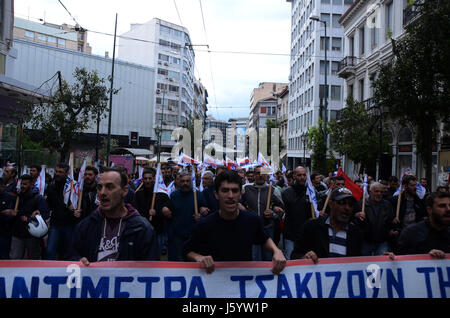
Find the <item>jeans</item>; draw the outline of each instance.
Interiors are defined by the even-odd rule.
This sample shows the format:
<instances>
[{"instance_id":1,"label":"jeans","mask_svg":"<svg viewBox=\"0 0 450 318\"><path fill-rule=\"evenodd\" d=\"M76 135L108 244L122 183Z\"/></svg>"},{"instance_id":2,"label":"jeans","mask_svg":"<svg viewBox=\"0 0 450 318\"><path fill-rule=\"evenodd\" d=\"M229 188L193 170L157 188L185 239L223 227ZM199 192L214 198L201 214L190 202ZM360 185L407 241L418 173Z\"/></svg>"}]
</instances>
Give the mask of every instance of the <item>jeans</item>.
<instances>
[{"instance_id":1,"label":"jeans","mask_svg":"<svg viewBox=\"0 0 450 318\"><path fill-rule=\"evenodd\" d=\"M51 260L56 260L57 254L64 259L68 259L70 250L72 243L72 238L75 226L76 225L61 226L57 226L51 225L49 229L47 248L46 259Z\"/></svg>"},{"instance_id":2,"label":"jeans","mask_svg":"<svg viewBox=\"0 0 450 318\"><path fill-rule=\"evenodd\" d=\"M377 243L373 243L363 242L362 251L362 255L365 256L378 256L383 255L384 252L388 252L389 250L388 244L387 242Z\"/></svg>"},{"instance_id":3,"label":"jeans","mask_svg":"<svg viewBox=\"0 0 450 318\"><path fill-rule=\"evenodd\" d=\"M31 260L41 260L41 239L33 237L25 238L21 238L13 236L11 240L10 259L14 260L23 259L27 259L27 253Z\"/></svg>"},{"instance_id":4,"label":"jeans","mask_svg":"<svg viewBox=\"0 0 450 318\"><path fill-rule=\"evenodd\" d=\"M294 249L294 241L288 240L289 239L284 239L284 254L286 259L289 260L291 259L291 254Z\"/></svg>"},{"instance_id":5,"label":"jeans","mask_svg":"<svg viewBox=\"0 0 450 318\"><path fill-rule=\"evenodd\" d=\"M264 249L263 245L253 245L252 248L252 255L253 261L271 261L272 259L272 253L269 252ZM274 234L274 226L270 226L272 227L264 228L264 233L268 236L273 240Z\"/></svg>"}]
</instances>

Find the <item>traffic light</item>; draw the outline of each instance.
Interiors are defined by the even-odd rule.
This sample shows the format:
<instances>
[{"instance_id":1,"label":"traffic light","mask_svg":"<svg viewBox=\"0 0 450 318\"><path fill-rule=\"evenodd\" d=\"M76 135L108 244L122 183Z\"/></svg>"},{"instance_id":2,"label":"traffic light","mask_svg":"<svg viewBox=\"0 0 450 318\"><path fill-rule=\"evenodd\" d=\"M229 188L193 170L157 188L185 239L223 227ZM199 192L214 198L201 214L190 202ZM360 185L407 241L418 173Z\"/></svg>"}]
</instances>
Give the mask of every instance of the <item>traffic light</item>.
<instances>
[{"instance_id":1,"label":"traffic light","mask_svg":"<svg viewBox=\"0 0 450 318\"><path fill-rule=\"evenodd\" d=\"M132 145L139 145L139 133L137 132L132 132L134 131L130 132L129 137L129 144Z\"/></svg>"}]
</instances>

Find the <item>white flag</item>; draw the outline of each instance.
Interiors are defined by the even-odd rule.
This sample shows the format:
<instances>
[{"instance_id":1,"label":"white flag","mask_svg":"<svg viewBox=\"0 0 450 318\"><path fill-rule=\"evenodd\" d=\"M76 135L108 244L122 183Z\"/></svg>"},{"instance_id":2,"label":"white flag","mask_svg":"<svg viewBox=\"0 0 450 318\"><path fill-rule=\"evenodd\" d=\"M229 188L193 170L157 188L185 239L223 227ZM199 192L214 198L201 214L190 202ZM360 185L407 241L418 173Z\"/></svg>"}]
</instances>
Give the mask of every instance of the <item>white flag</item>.
<instances>
[{"instance_id":1,"label":"white flag","mask_svg":"<svg viewBox=\"0 0 450 318\"><path fill-rule=\"evenodd\" d=\"M424 187L419 183L421 182L417 182L417 186L416 191L417 194L420 199L423 199L426 193L426 191L425 187Z\"/></svg>"},{"instance_id":2,"label":"white flag","mask_svg":"<svg viewBox=\"0 0 450 318\"><path fill-rule=\"evenodd\" d=\"M169 191L169 187L166 186L163 179L161 172L161 167L160 163L158 163L155 179L154 190L153 188L154 193L164 193L168 195L170 195Z\"/></svg>"},{"instance_id":3,"label":"white flag","mask_svg":"<svg viewBox=\"0 0 450 318\"><path fill-rule=\"evenodd\" d=\"M70 199L72 204L75 209L77 209L78 205L78 201L81 194L81 190L83 189L84 181L84 175L86 167L86 161L85 159L82 166L80 169L78 177L78 181L74 183L73 188L73 190L70 196Z\"/></svg>"},{"instance_id":4,"label":"white flag","mask_svg":"<svg viewBox=\"0 0 450 318\"><path fill-rule=\"evenodd\" d=\"M310 201L313 205L316 217L316 219L319 215L319 213L317 205L317 200L315 192L315 189L311 182L310 177L309 168L307 171L307 181L306 179L307 187L307 194L309 197Z\"/></svg>"},{"instance_id":5,"label":"white flag","mask_svg":"<svg viewBox=\"0 0 450 318\"><path fill-rule=\"evenodd\" d=\"M69 159L69 174L66 180L63 193L64 197L64 202L67 206L71 195L71 194L73 186L73 153L71 153Z\"/></svg>"}]
</instances>

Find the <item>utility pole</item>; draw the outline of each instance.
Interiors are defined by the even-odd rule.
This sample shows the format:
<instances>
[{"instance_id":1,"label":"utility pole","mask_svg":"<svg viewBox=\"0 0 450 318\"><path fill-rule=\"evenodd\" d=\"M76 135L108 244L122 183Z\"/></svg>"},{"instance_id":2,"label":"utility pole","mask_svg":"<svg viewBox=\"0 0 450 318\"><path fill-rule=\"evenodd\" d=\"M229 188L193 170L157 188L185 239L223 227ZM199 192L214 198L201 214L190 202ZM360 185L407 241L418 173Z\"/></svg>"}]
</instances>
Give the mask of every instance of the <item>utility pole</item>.
<instances>
[{"instance_id":1,"label":"utility pole","mask_svg":"<svg viewBox=\"0 0 450 318\"><path fill-rule=\"evenodd\" d=\"M108 128L107 149L107 159L106 166L108 167L110 166L110 162L111 132L112 109L113 89L114 81L114 77L115 55L116 44L117 24L117 19L118 15L116 12L115 26L114 39L113 52L112 67L111 80L110 101L109 115L108 124Z\"/></svg>"}]
</instances>

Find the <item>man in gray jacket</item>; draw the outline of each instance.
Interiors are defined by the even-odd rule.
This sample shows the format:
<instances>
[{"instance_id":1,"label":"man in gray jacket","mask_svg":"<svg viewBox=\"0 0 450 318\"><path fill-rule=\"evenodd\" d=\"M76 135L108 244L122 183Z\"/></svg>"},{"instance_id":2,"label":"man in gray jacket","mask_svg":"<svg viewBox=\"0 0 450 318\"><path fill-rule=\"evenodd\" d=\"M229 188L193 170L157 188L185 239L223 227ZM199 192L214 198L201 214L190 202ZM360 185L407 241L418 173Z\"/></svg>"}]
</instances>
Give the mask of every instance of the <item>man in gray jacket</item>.
<instances>
[{"instance_id":1,"label":"man in gray jacket","mask_svg":"<svg viewBox=\"0 0 450 318\"><path fill-rule=\"evenodd\" d=\"M267 208L267 202L269 195L269 185L267 182L268 175L264 171L262 166L256 166L254 174L255 182L252 184L248 184L243 187L243 194L240 202L242 207L246 210L253 211L263 219L264 231L273 241L274 237L274 227L275 221L279 219L284 212L283 208L284 208L283 204L280 198L281 196L278 189L272 186L269 208ZM253 247L253 261L270 261L273 257L264 249L258 245Z\"/></svg>"}]
</instances>

